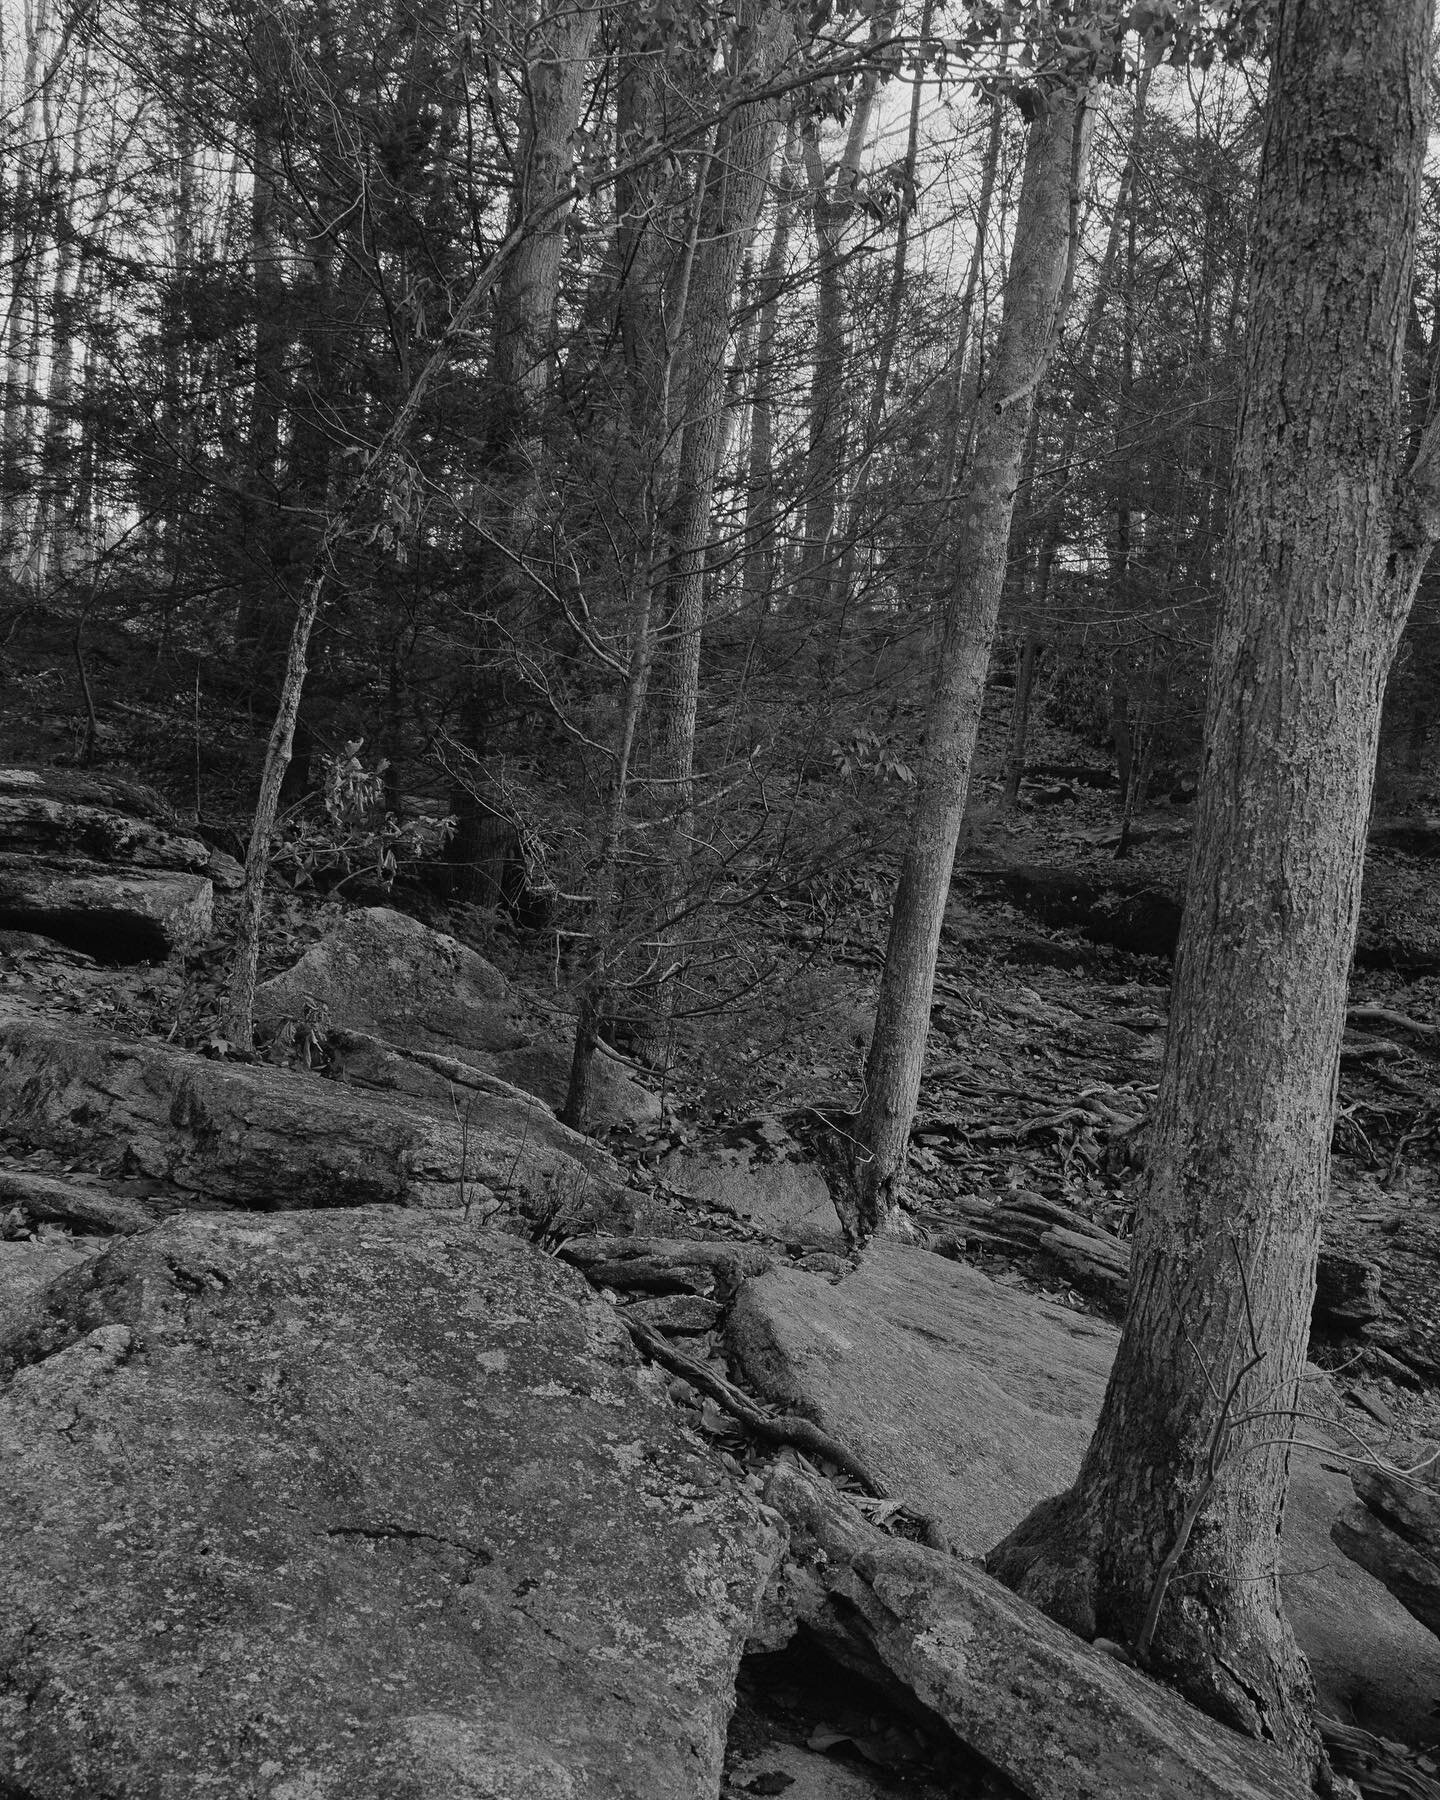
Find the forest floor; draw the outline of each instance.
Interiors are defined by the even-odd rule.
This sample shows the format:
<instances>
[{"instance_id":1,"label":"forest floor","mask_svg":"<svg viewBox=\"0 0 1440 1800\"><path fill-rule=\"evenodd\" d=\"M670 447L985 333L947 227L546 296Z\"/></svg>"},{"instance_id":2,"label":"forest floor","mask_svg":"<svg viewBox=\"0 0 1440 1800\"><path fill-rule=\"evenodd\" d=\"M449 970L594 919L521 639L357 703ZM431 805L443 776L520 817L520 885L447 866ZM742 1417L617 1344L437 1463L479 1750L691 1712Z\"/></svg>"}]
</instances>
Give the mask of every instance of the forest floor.
<instances>
[{"instance_id":1,"label":"forest floor","mask_svg":"<svg viewBox=\"0 0 1440 1800\"><path fill-rule=\"evenodd\" d=\"M981 794L952 891L936 982L927 1065L911 1151L910 1201L931 1239L1008 1286L1116 1319L1124 1281L1115 1275L1140 1189L1146 1119L1161 1069L1171 973L1169 957L1096 941L1137 893L1161 913L1182 891L1190 840L1189 807L1165 802L1139 816L1131 853L1118 860L1116 795L1069 777L1030 782L1010 815L996 813L982 768ZM1382 1009L1355 1019L1344 1053L1325 1246L1348 1257L1371 1313L1316 1334L1311 1351L1351 1403L1352 1428L1371 1450L1404 1462L1418 1444L1440 1442L1440 1307L1432 1274L1440 1257L1440 1111L1435 1080L1440 1024L1439 922L1434 861L1390 847L1373 852L1367 870L1367 954L1351 979L1351 1007ZM702 1153L757 1119L802 1136L805 1115L856 1105L883 955L894 859L877 851L799 897L778 897L746 951L750 991L682 1024L657 1123L613 1130L606 1141L661 1222L669 1199L660 1163L671 1150ZM234 900L220 897L216 942L161 966L73 972L62 957L0 953L0 986L43 987L56 1008L72 1007L121 1031L203 1047L219 1023L219 993ZM470 942L515 980L562 1009L552 942L504 933L469 909L424 907L426 920ZM335 921L340 901L280 892L273 897L263 973L287 966ZM836 1730L837 1701L805 1702L801 1670L791 1713L752 1721L755 1741L790 1743L797 1753ZM1036 1242L1046 1206L1055 1220L1091 1227L1103 1253L1096 1268L1055 1258ZM1094 748L1049 732L1036 751L1057 767L1102 763ZM748 1460L753 1451L732 1421L710 1410L698 1423L725 1453ZM1085 899L1074 920L1056 925L1027 895ZM24 752L23 731L0 746L13 761L44 760ZM694 1233L696 1219L675 1210L675 1235ZM1029 887L1010 889L1000 877L1025 870ZM723 1214L709 1215L705 1229L731 1229ZM1389 959L1373 950L1389 942L1405 950ZM121 772L155 779L139 761Z\"/></svg>"},{"instance_id":2,"label":"forest floor","mask_svg":"<svg viewBox=\"0 0 1440 1800\"><path fill-rule=\"evenodd\" d=\"M1071 1306L1119 1315L1114 1279L1083 1280L1035 1252L1034 1237L986 1214L1018 1195L1050 1202L1109 1237L1128 1237L1143 1160L1144 1122L1158 1081L1168 1010L1171 959L1094 940L1171 934L1189 853L1191 807L1163 798L1136 818L1128 854L1119 860L1117 794L1059 774L1028 781L1008 814L997 808L1006 696L992 694L981 736L976 791L943 934L925 1076L912 1144L909 1199L929 1231L952 1234L965 1259ZM1436 860L1389 847L1370 851L1361 955L1351 981L1350 1006L1382 1009L1346 1035L1325 1241L1380 1287L1381 1316L1313 1347L1354 1388L1368 1416L1397 1442L1440 1437L1440 1302L1432 1275L1440 1254L1440 911ZM802 1122L807 1110L850 1110L858 1101L897 863L893 848L871 852L747 918L747 992L713 991L714 1008L679 1025L661 1124L611 1133L608 1142L638 1186L662 1187L655 1165L670 1148L702 1151L749 1118ZM219 1027L219 988L233 899L218 897L216 943L159 968L119 969L86 979L76 1004L122 1029L201 1046ZM510 977L563 1008L552 937L497 932L493 915L424 904L424 917L494 959ZM70 761L75 722L56 724L51 694L37 675L0 726L0 761ZM335 920L340 901L282 890L272 897L262 975L289 965ZM1030 753L1042 768L1106 771L1107 754L1066 731L1039 726ZM33 959L5 958L0 984L42 982L63 1006L67 972ZM106 769L175 786L136 746Z\"/></svg>"},{"instance_id":3,"label":"forest floor","mask_svg":"<svg viewBox=\"0 0 1440 1800\"><path fill-rule=\"evenodd\" d=\"M955 1234L966 1260L1067 1305L1119 1317L1118 1284L1103 1279L1076 1284L1031 1245L1007 1242L1007 1222L985 1216L1015 1195L1041 1196L1108 1233L1128 1238L1143 1166L1144 1124L1160 1078L1172 969L1170 958L1094 943L1077 926L1048 926L1003 896L989 877L999 869L1043 870L1093 896L1101 913L1116 882L1180 896L1190 849L1189 808L1159 805L1136 820L1140 840L1122 862L1114 856L1119 824L1115 795L1073 782L1047 782L1044 805L1027 798L1005 819L979 814L956 873L937 972L928 1056L911 1151L909 1199L929 1230ZM1433 1272L1440 1263L1440 973L1440 912L1435 861L1389 848L1372 851L1367 868L1365 941L1380 948L1353 971L1324 1238L1379 1298L1379 1316L1317 1333L1311 1350L1379 1429L1376 1448L1402 1455L1415 1441L1440 1441L1440 1303ZM886 938L883 905L856 903L830 916L779 915L769 948L773 975L759 991L690 1029L671 1077L673 1103L692 1144L758 1113L786 1117L856 1105ZM1096 752L1054 733L1047 748L1056 763L1100 762ZM647 1148L618 1134L616 1147L643 1171ZM890 871L877 866L875 887L886 893Z\"/></svg>"}]
</instances>

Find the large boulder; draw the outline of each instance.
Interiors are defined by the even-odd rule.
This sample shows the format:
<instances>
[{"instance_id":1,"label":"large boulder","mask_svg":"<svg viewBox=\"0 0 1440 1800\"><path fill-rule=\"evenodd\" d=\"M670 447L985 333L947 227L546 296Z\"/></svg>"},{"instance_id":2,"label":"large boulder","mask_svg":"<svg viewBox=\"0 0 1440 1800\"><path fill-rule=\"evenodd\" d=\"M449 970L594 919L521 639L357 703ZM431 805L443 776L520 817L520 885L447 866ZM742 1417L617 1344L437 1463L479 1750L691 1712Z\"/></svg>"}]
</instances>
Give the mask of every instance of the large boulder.
<instances>
[{"instance_id":1,"label":"large boulder","mask_svg":"<svg viewBox=\"0 0 1440 1800\"><path fill-rule=\"evenodd\" d=\"M504 976L483 958L454 939L391 909L371 906L353 911L288 969L261 984L256 993L256 1020L269 1023L319 1012L327 1025L373 1035L401 1049L421 1049L455 1055L509 1049L525 1041L521 1006Z\"/></svg>"},{"instance_id":2,"label":"large boulder","mask_svg":"<svg viewBox=\"0 0 1440 1800\"><path fill-rule=\"evenodd\" d=\"M677 1414L639 1369L615 1315L574 1272L514 1239L380 1207L349 1214L187 1215L118 1245L49 1288L43 1316L5 1347L13 1374L0 1407L0 1791L45 1800L124 1794L162 1800L637 1800L713 1800L738 1656L784 1541L769 1515L679 1426Z\"/></svg>"},{"instance_id":3,"label":"large boulder","mask_svg":"<svg viewBox=\"0 0 1440 1800\"><path fill-rule=\"evenodd\" d=\"M500 1203L591 1224L619 1202L618 1171L600 1148L560 1125L540 1101L501 1081L469 1071L469 1085L449 1082L443 1100L364 1093L309 1072L207 1058L166 1045L122 1039L72 1016L53 1017L0 996L0 1115L13 1138L131 1176L147 1177L172 1191L168 1206L202 1203L264 1208L302 1208L380 1203L489 1211Z\"/></svg>"},{"instance_id":4,"label":"large boulder","mask_svg":"<svg viewBox=\"0 0 1440 1800\"><path fill-rule=\"evenodd\" d=\"M256 998L256 1019L273 1029L288 1021L317 1020L331 1033L340 1068L350 1081L422 1095L437 1092L451 1074L426 1059L437 1055L507 1081L558 1109L565 1099L571 1048L554 1021L530 1012L502 973L477 953L455 940L389 908L374 907L354 910L291 967L260 985ZM595 1058L591 1115L597 1127L659 1117L660 1101L602 1051Z\"/></svg>"},{"instance_id":5,"label":"large boulder","mask_svg":"<svg viewBox=\"0 0 1440 1800\"><path fill-rule=\"evenodd\" d=\"M0 769L0 928L35 931L110 963L162 959L179 945L206 939L212 924L213 890L210 847L186 832L158 795L140 785L62 770Z\"/></svg>"},{"instance_id":6,"label":"large boulder","mask_svg":"<svg viewBox=\"0 0 1440 1800\"><path fill-rule=\"evenodd\" d=\"M752 1383L781 1406L810 1416L857 1452L901 1493L939 1521L959 1549L980 1556L1043 1499L1070 1486L1096 1422L1118 1336L1114 1328L923 1250L877 1242L854 1274L833 1287L824 1277L781 1266L745 1284L729 1319L730 1349ZM1285 1520L1283 1591L1295 1633L1311 1661L1326 1711L1390 1736L1423 1737L1440 1684L1440 1647L1382 1588L1331 1546L1329 1526L1350 1495L1346 1478L1323 1467L1335 1454L1298 1448ZM1302 1436L1319 1442L1324 1430L1308 1425Z\"/></svg>"}]
</instances>

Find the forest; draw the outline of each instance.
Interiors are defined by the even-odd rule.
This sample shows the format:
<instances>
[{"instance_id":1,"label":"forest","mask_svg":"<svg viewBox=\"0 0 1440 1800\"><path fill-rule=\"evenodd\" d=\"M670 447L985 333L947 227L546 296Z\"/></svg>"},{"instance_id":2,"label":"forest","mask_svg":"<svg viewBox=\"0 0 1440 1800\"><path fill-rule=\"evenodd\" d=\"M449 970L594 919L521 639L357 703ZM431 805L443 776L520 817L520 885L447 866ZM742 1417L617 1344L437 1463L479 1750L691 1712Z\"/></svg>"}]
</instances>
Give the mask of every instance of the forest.
<instances>
[{"instance_id":1,"label":"forest","mask_svg":"<svg viewBox=\"0 0 1440 1800\"><path fill-rule=\"evenodd\" d=\"M0 1469L0 1796L268 1800L963 1796L1440 1796L1440 909L1440 572L1440 193L1432 0L0 0Z\"/></svg>"}]
</instances>

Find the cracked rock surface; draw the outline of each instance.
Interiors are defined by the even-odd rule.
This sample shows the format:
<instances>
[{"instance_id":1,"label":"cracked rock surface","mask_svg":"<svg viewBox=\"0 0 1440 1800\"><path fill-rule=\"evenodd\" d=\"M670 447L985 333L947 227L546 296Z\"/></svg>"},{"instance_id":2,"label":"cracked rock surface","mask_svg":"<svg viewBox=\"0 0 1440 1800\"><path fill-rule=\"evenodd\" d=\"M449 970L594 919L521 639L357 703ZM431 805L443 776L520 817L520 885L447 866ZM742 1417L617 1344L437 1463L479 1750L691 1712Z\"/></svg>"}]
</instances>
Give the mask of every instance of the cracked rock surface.
<instances>
[{"instance_id":1,"label":"cracked rock surface","mask_svg":"<svg viewBox=\"0 0 1440 1800\"><path fill-rule=\"evenodd\" d=\"M267 1800L677 1800L716 1793L738 1655L782 1550L782 1530L748 1490L728 1481L639 1370L619 1323L576 1274L521 1241L443 1217L377 1207L338 1212L180 1215L59 1276L0 1345L0 1591L0 1790L42 1800L103 1794Z\"/></svg>"}]
</instances>

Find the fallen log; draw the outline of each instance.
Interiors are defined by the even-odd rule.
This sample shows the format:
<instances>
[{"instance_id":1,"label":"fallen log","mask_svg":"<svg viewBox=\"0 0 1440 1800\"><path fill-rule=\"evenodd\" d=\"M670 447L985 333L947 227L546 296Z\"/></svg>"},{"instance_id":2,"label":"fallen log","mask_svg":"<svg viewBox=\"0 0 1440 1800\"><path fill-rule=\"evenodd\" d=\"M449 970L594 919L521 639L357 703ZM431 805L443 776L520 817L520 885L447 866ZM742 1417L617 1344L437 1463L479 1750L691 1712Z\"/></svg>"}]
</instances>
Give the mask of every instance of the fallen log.
<instances>
[{"instance_id":1,"label":"fallen log","mask_svg":"<svg viewBox=\"0 0 1440 1800\"><path fill-rule=\"evenodd\" d=\"M1093 1290L1115 1303L1123 1302L1128 1289L1129 1271L1129 1247L1119 1242L1115 1248L1095 1236L1070 1231L1060 1227L1052 1227L1042 1234L1038 1247L1041 1255L1058 1265L1074 1285L1083 1290Z\"/></svg>"},{"instance_id":2,"label":"fallen log","mask_svg":"<svg viewBox=\"0 0 1440 1800\"><path fill-rule=\"evenodd\" d=\"M1056 1265L1077 1288L1098 1294L1110 1303L1123 1304L1129 1284L1131 1244L1063 1204L1036 1194L1017 1192L992 1205L962 1195L949 1198L947 1207L960 1218L934 1213L917 1214L923 1226L938 1234L931 1246L960 1260L966 1243L986 1244L1016 1254L1038 1254ZM1317 1263L1317 1284L1312 1326L1352 1332L1382 1316L1381 1272L1375 1264L1348 1251L1321 1246Z\"/></svg>"},{"instance_id":3,"label":"fallen log","mask_svg":"<svg viewBox=\"0 0 1440 1800\"><path fill-rule=\"evenodd\" d=\"M1398 1031L1425 1043L1440 1044L1440 1025L1419 1021L1393 1009L1376 1004L1358 1004L1347 1007L1346 1026L1359 1027L1375 1025Z\"/></svg>"},{"instance_id":4,"label":"fallen log","mask_svg":"<svg viewBox=\"0 0 1440 1800\"><path fill-rule=\"evenodd\" d=\"M790 1588L797 1618L841 1659L897 1679L968 1744L1035 1800L1155 1800L1303 1800L1310 1790L1273 1750L1208 1719L1169 1690L1062 1629L972 1564L884 1534L870 1526L827 1484L802 1469L780 1462L767 1480L765 1498L792 1526L791 1559L805 1575Z\"/></svg>"}]
</instances>

